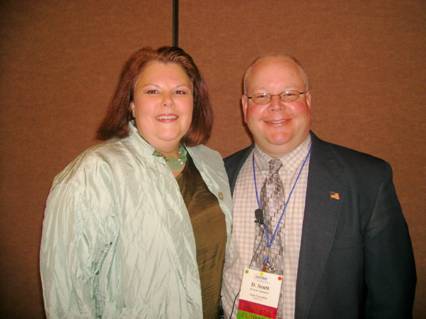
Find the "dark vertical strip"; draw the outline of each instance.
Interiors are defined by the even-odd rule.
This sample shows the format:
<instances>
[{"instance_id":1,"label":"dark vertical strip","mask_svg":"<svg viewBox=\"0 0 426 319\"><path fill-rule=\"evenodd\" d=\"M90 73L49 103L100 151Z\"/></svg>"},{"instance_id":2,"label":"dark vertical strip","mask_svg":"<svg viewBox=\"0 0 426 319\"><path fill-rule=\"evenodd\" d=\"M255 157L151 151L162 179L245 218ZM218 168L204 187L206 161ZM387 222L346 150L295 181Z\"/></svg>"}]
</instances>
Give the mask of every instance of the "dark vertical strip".
<instances>
[{"instance_id":1,"label":"dark vertical strip","mask_svg":"<svg viewBox=\"0 0 426 319\"><path fill-rule=\"evenodd\" d=\"M179 0L172 0L173 4L172 11L172 45L175 46L179 46Z\"/></svg>"}]
</instances>

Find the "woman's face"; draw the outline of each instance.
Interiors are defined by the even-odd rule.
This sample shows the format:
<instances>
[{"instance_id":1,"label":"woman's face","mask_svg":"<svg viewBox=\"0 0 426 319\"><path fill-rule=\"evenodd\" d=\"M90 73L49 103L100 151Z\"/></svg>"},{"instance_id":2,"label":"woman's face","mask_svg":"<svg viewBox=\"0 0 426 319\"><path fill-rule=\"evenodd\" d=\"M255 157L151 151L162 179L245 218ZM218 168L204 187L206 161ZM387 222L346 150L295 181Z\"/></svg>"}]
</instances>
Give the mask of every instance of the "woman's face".
<instances>
[{"instance_id":1,"label":"woman's face","mask_svg":"<svg viewBox=\"0 0 426 319\"><path fill-rule=\"evenodd\" d=\"M134 100L130 105L139 132L144 138L148 142L158 151L167 156L177 156L180 141L189 129L192 121L193 105L193 90L192 83L182 67L175 63L164 63L156 61L152 61L147 64L140 75L135 85Z\"/></svg>"}]
</instances>

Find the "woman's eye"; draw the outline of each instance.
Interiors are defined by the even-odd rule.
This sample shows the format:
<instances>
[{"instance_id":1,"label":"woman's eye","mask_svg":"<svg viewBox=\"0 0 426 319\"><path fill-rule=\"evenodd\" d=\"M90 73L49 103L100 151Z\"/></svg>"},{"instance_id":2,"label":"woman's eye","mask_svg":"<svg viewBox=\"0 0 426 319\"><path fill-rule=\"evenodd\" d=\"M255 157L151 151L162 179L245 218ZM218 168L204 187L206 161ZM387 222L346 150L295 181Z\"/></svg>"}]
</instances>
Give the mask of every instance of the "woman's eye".
<instances>
[{"instance_id":1,"label":"woman's eye","mask_svg":"<svg viewBox=\"0 0 426 319\"><path fill-rule=\"evenodd\" d=\"M147 89L145 92L145 94L153 95L155 94L159 94L159 90L157 89Z\"/></svg>"},{"instance_id":2,"label":"woman's eye","mask_svg":"<svg viewBox=\"0 0 426 319\"><path fill-rule=\"evenodd\" d=\"M175 93L177 95L184 95L188 94L188 91L187 90L179 89L180 90L176 90Z\"/></svg>"}]
</instances>

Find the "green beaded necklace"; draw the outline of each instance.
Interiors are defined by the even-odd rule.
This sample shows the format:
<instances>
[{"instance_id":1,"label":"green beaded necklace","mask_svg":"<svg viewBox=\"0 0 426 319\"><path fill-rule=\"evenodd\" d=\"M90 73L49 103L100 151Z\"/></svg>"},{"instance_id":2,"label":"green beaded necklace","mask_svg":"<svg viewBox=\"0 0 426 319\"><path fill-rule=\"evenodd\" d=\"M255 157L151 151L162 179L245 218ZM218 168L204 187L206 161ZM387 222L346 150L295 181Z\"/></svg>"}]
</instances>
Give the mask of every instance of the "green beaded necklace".
<instances>
[{"instance_id":1,"label":"green beaded necklace","mask_svg":"<svg viewBox=\"0 0 426 319\"><path fill-rule=\"evenodd\" d=\"M176 172L178 172L182 170L185 165L187 161L187 151L183 145L179 145L178 156L179 154L178 158L170 157L166 157L158 151L154 151L153 155L156 156L164 158L171 171Z\"/></svg>"}]
</instances>

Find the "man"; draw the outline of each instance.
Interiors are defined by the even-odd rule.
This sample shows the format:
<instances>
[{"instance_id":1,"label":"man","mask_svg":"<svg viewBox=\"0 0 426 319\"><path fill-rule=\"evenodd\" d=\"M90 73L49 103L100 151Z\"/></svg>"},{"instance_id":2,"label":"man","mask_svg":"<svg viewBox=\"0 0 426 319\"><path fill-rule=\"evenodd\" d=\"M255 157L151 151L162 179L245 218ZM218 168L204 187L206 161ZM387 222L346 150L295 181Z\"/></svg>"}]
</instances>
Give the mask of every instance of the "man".
<instances>
[{"instance_id":1,"label":"man","mask_svg":"<svg viewBox=\"0 0 426 319\"><path fill-rule=\"evenodd\" d=\"M311 130L311 95L306 74L299 62L292 57L279 55L258 58L249 67L244 76L244 93L242 97L244 120L253 137L255 144L232 155L225 160L234 200L233 232L225 263L222 293L225 318L235 318L238 311L247 311L247 295L241 303L242 286L250 272L245 267L259 272L259 276L270 273L282 280L278 300L277 318L317 319L344 318L411 318L416 280L414 260L408 231L393 184L391 167L383 160L339 146L322 141Z\"/></svg>"}]
</instances>

